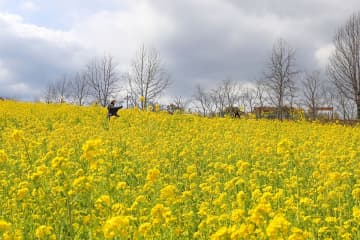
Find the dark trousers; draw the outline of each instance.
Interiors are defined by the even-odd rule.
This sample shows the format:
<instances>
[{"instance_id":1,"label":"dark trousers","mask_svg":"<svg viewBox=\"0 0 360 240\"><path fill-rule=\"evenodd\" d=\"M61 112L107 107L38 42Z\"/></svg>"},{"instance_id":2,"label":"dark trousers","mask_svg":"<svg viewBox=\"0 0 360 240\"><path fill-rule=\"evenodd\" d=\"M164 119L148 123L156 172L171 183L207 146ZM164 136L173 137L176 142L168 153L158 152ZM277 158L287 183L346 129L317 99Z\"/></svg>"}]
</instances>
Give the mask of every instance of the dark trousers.
<instances>
[{"instance_id":1,"label":"dark trousers","mask_svg":"<svg viewBox=\"0 0 360 240\"><path fill-rule=\"evenodd\" d=\"M113 107L109 109L108 110L108 118L111 118L109 117L114 116L119 117L118 113L117 115L118 110L122 108L122 106L118 106L120 107Z\"/></svg>"}]
</instances>

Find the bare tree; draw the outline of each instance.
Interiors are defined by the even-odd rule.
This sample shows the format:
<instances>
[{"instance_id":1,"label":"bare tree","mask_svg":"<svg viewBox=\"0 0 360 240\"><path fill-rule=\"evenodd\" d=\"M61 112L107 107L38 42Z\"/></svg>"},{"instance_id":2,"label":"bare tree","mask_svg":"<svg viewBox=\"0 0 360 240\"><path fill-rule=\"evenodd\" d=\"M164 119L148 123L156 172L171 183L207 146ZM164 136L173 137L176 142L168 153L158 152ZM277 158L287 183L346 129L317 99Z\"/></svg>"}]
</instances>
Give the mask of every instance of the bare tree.
<instances>
[{"instance_id":1,"label":"bare tree","mask_svg":"<svg viewBox=\"0 0 360 240\"><path fill-rule=\"evenodd\" d=\"M203 89L202 89L200 85L196 85L196 90L193 96L194 102L194 106L195 108L201 115L206 116L211 113L213 106L212 102L210 98L210 94L208 93Z\"/></svg>"},{"instance_id":2,"label":"bare tree","mask_svg":"<svg viewBox=\"0 0 360 240\"><path fill-rule=\"evenodd\" d=\"M50 104L53 100L53 85L50 83L49 85L48 83L44 91L44 96L43 96L45 103Z\"/></svg>"},{"instance_id":3,"label":"bare tree","mask_svg":"<svg viewBox=\"0 0 360 240\"><path fill-rule=\"evenodd\" d=\"M154 49L150 50L142 46L137 53L135 58L133 61L131 70L128 76L128 81L131 95L135 105L139 105L142 109L146 108L148 103L157 101L156 100L170 84L169 74L163 69L160 56L158 52ZM138 104L141 96L145 99Z\"/></svg>"},{"instance_id":4,"label":"bare tree","mask_svg":"<svg viewBox=\"0 0 360 240\"><path fill-rule=\"evenodd\" d=\"M288 103L290 108L293 108L294 105L297 105L297 100L296 102L297 96L297 90L298 90L295 84L295 82L292 82L292 84L290 84L289 89L289 93L287 97L288 97Z\"/></svg>"},{"instance_id":5,"label":"bare tree","mask_svg":"<svg viewBox=\"0 0 360 240\"><path fill-rule=\"evenodd\" d=\"M232 80L230 79L225 79L218 84L216 88L211 91L210 96L211 100L212 100L215 107L215 109L219 114L221 117L225 115L226 109L232 109L237 102L239 101L240 95L240 88L238 84Z\"/></svg>"},{"instance_id":6,"label":"bare tree","mask_svg":"<svg viewBox=\"0 0 360 240\"><path fill-rule=\"evenodd\" d=\"M335 86L344 97L355 102L357 113L356 117L360 120L360 12L359 12L352 15L345 24L340 27L337 32L334 39L334 45L335 49L329 60L329 64L327 70L329 76Z\"/></svg>"},{"instance_id":7,"label":"bare tree","mask_svg":"<svg viewBox=\"0 0 360 240\"><path fill-rule=\"evenodd\" d=\"M249 111L252 112L253 110L254 105L256 100L256 90L252 88L246 88L243 90L242 97L244 106L248 106Z\"/></svg>"},{"instance_id":8,"label":"bare tree","mask_svg":"<svg viewBox=\"0 0 360 240\"><path fill-rule=\"evenodd\" d=\"M86 79L89 85L89 91L90 96L94 97L102 106L106 106L108 104L111 97L114 97L114 94L119 91L119 82L120 78L116 68L116 64L115 64L112 55L108 55L101 58L102 59L95 58L87 64L85 73Z\"/></svg>"},{"instance_id":9,"label":"bare tree","mask_svg":"<svg viewBox=\"0 0 360 240\"><path fill-rule=\"evenodd\" d=\"M239 84L234 81L230 79L225 79L227 80L222 81L222 87L225 97L225 103L226 107L234 107L234 106L239 100L240 96L240 92L241 88Z\"/></svg>"},{"instance_id":10,"label":"bare tree","mask_svg":"<svg viewBox=\"0 0 360 240\"><path fill-rule=\"evenodd\" d=\"M177 96L173 98L172 104L169 105L172 105L175 110L178 110L185 111L185 110L190 102L189 100L184 99L180 96Z\"/></svg>"},{"instance_id":11,"label":"bare tree","mask_svg":"<svg viewBox=\"0 0 360 240\"><path fill-rule=\"evenodd\" d=\"M309 108L311 115L312 120L315 120L317 115L317 108L319 107L321 100L321 82L320 71L314 71L310 73L306 73L302 83L304 98L304 104Z\"/></svg>"},{"instance_id":12,"label":"bare tree","mask_svg":"<svg viewBox=\"0 0 360 240\"><path fill-rule=\"evenodd\" d=\"M57 102L61 102L59 103L65 102L65 101L70 95L70 87L66 75L61 76L63 77L55 81L51 82L48 83L45 90L44 91L44 99L46 103Z\"/></svg>"},{"instance_id":13,"label":"bare tree","mask_svg":"<svg viewBox=\"0 0 360 240\"><path fill-rule=\"evenodd\" d=\"M266 99L265 90L266 92L266 87L263 81L257 79L255 87L256 95L256 99L258 103L260 108L259 115L260 119L262 116L262 110L264 106Z\"/></svg>"},{"instance_id":14,"label":"bare tree","mask_svg":"<svg viewBox=\"0 0 360 240\"><path fill-rule=\"evenodd\" d=\"M332 108L331 115L330 117L328 114L328 118L333 120L334 116L335 110L338 111L337 102L338 96L337 92L338 92L337 88L332 84L329 84L329 82L324 82L326 81L322 82L322 86L320 92L321 97L320 102L320 103L322 106L326 106ZM319 118L320 113L318 111L317 115Z\"/></svg>"},{"instance_id":15,"label":"bare tree","mask_svg":"<svg viewBox=\"0 0 360 240\"><path fill-rule=\"evenodd\" d=\"M63 103L69 97L70 93L69 81L68 80L66 75L62 75L64 76L58 80L54 82L53 89L56 101L57 102Z\"/></svg>"},{"instance_id":16,"label":"bare tree","mask_svg":"<svg viewBox=\"0 0 360 240\"><path fill-rule=\"evenodd\" d=\"M335 104L337 108L337 109L340 113L343 120L350 120L353 118L354 112L354 108L355 108L353 100L346 97L341 91L337 91L336 94Z\"/></svg>"},{"instance_id":17,"label":"bare tree","mask_svg":"<svg viewBox=\"0 0 360 240\"><path fill-rule=\"evenodd\" d=\"M224 90L221 85L217 88L212 90L209 96L214 105L215 109L215 110L219 115L221 117L225 116L224 115L226 104L226 96Z\"/></svg>"},{"instance_id":18,"label":"bare tree","mask_svg":"<svg viewBox=\"0 0 360 240\"><path fill-rule=\"evenodd\" d=\"M89 93L89 86L86 75L85 73L76 73L72 80L70 81L71 91L71 95L73 99L74 102L80 106L84 105L84 104Z\"/></svg>"},{"instance_id":19,"label":"bare tree","mask_svg":"<svg viewBox=\"0 0 360 240\"><path fill-rule=\"evenodd\" d=\"M290 101L294 94L294 88L295 82L294 78L298 73L295 69L295 51L287 45L285 41L280 38L274 45L267 70L265 73L265 77L264 82L267 88L267 92L271 101L275 104L278 110L278 118L282 120L283 118L283 108L285 104L286 98L290 96Z\"/></svg>"}]
</instances>

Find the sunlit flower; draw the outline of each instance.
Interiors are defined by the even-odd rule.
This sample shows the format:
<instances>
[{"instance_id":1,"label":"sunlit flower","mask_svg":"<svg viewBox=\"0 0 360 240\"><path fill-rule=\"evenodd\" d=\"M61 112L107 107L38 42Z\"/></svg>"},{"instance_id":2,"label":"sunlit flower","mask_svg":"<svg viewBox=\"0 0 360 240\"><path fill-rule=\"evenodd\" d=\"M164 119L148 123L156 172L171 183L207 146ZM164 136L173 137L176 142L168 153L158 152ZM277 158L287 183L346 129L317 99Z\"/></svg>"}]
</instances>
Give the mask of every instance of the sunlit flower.
<instances>
[{"instance_id":1,"label":"sunlit flower","mask_svg":"<svg viewBox=\"0 0 360 240\"><path fill-rule=\"evenodd\" d=\"M169 186L165 186L162 190L161 188L160 195L160 197L164 200L173 201L175 199L176 187L173 185L167 185Z\"/></svg>"},{"instance_id":2,"label":"sunlit flower","mask_svg":"<svg viewBox=\"0 0 360 240\"><path fill-rule=\"evenodd\" d=\"M276 215L270 222L266 230L267 235L271 238L275 238L278 236L282 236L287 235L289 230L290 224L285 218L283 215L279 214L280 215Z\"/></svg>"},{"instance_id":3,"label":"sunlit flower","mask_svg":"<svg viewBox=\"0 0 360 240\"><path fill-rule=\"evenodd\" d=\"M88 160L92 160L102 154L101 147L102 143L101 139L93 139L85 142L82 147L83 152L83 156Z\"/></svg>"},{"instance_id":4,"label":"sunlit flower","mask_svg":"<svg viewBox=\"0 0 360 240\"><path fill-rule=\"evenodd\" d=\"M43 225L42 225L37 228L36 227L35 234L36 238L39 239L45 239L50 236L52 235L53 229L51 226Z\"/></svg>"},{"instance_id":5,"label":"sunlit flower","mask_svg":"<svg viewBox=\"0 0 360 240\"><path fill-rule=\"evenodd\" d=\"M17 198L19 199L23 199L25 196L29 191L30 190L26 187L22 188L17 191Z\"/></svg>"},{"instance_id":6,"label":"sunlit flower","mask_svg":"<svg viewBox=\"0 0 360 240\"><path fill-rule=\"evenodd\" d=\"M156 182L160 175L160 171L157 169L150 169L147 174L146 180L152 182Z\"/></svg>"},{"instance_id":7,"label":"sunlit flower","mask_svg":"<svg viewBox=\"0 0 360 240\"><path fill-rule=\"evenodd\" d=\"M165 221L167 224L170 220L171 214L171 210L163 205L164 204L156 204L151 210L151 214L153 221L155 224L160 223L164 223Z\"/></svg>"},{"instance_id":8,"label":"sunlit flower","mask_svg":"<svg viewBox=\"0 0 360 240\"><path fill-rule=\"evenodd\" d=\"M151 230L151 225L152 227L151 223L145 222L147 223L142 223L139 227L139 231L141 235L145 237L149 235L147 234L149 234Z\"/></svg>"},{"instance_id":9,"label":"sunlit flower","mask_svg":"<svg viewBox=\"0 0 360 240\"><path fill-rule=\"evenodd\" d=\"M227 227L222 227L216 231L212 236L211 234L211 239L215 240L226 239L229 237L229 232Z\"/></svg>"},{"instance_id":10,"label":"sunlit flower","mask_svg":"<svg viewBox=\"0 0 360 240\"><path fill-rule=\"evenodd\" d=\"M110 207L111 203L111 199L109 195L103 195L101 196L97 199L95 203L95 207L98 209L101 209L105 207Z\"/></svg>"},{"instance_id":11,"label":"sunlit flower","mask_svg":"<svg viewBox=\"0 0 360 240\"><path fill-rule=\"evenodd\" d=\"M15 139L13 140L17 142L23 139L24 135L24 131L22 130L15 129L12 133L12 138Z\"/></svg>"},{"instance_id":12,"label":"sunlit flower","mask_svg":"<svg viewBox=\"0 0 360 240\"><path fill-rule=\"evenodd\" d=\"M0 164L5 163L7 160L7 153L6 155L5 150L1 149L0 150Z\"/></svg>"},{"instance_id":13,"label":"sunlit flower","mask_svg":"<svg viewBox=\"0 0 360 240\"><path fill-rule=\"evenodd\" d=\"M352 192L352 195L355 200L360 200L360 186L359 188L355 188Z\"/></svg>"},{"instance_id":14,"label":"sunlit flower","mask_svg":"<svg viewBox=\"0 0 360 240\"><path fill-rule=\"evenodd\" d=\"M206 118L190 114L170 114L124 109L118 121L108 121L105 108L99 105L80 107L67 104L49 104L2 101L0 105L0 167L0 204L1 208L0 239L54 239L58 238L87 239L190 239L287 239L294 240L335 238L348 239L357 239L360 222L360 186L359 153L360 125L348 126L329 123L258 120L254 119Z\"/></svg>"},{"instance_id":15,"label":"sunlit flower","mask_svg":"<svg viewBox=\"0 0 360 240\"><path fill-rule=\"evenodd\" d=\"M130 220L128 216L116 216L107 220L104 225L103 228L104 237L107 238L111 239L117 236L122 237L124 238L128 236L128 229L130 222Z\"/></svg>"},{"instance_id":16,"label":"sunlit flower","mask_svg":"<svg viewBox=\"0 0 360 240\"><path fill-rule=\"evenodd\" d=\"M3 231L3 232L8 231L10 230L11 226L11 224L4 220L0 220L0 232Z\"/></svg>"},{"instance_id":17,"label":"sunlit flower","mask_svg":"<svg viewBox=\"0 0 360 240\"><path fill-rule=\"evenodd\" d=\"M355 219L359 219L360 221L360 208L356 207L355 206L352 210L352 214Z\"/></svg>"}]
</instances>

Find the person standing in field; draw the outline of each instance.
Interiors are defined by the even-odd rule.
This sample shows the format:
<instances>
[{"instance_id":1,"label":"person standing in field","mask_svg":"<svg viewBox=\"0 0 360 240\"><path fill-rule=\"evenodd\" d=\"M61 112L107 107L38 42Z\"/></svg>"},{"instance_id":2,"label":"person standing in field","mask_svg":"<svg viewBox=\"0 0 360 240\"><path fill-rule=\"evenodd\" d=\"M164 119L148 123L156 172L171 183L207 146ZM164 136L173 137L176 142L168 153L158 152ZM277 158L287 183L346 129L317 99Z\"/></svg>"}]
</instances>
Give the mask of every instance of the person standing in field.
<instances>
[{"instance_id":1,"label":"person standing in field","mask_svg":"<svg viewBox=\"0 0 360 240\"><path fill-rule=\"evenodd\" d=\"M119 117L119 115L117 113L119 109L123 108L123 106L122 105L118 106L115 106L116 101L114 100L113 100L108 104L107 108L108 112L107 116L110 121L111 116Z\"/></svg>"}]
</instances>

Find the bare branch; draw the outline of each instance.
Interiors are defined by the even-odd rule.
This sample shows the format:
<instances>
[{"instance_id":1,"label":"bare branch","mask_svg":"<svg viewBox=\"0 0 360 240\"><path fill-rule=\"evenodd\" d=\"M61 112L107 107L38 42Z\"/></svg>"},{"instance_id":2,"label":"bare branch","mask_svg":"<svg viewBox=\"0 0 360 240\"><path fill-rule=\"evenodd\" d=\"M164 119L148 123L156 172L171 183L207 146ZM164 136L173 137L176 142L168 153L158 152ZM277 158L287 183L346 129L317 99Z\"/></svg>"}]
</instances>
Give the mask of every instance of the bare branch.
<instances>
[{"instance_id":1,"label":"bare branch","mask_svg":"<svg viewBox=\"0 0 360 240\"><path fill-rule=\"evenodd\" d=\"M86 68L85 77L86 78L90 88L90 95L94 97L102 106L106 106L109 102L110 98L114 97L114 94L119 91L119 86L118 84L120 79L112 56L108 55L109 56L104 56L101 59L95 58L87 64Z\"/></svg>"},{"instance_id":2,"label":"bare branch","mask_svg":"<svg viewBox=\"0 0 360 240\"><path fill-rule=\"evenodd\" d=\"M147 104L156 101L156 100L170 84L170 77L168 73L163 69L159 53L155 49L149 50L142 46L137 53L135 59L133 60L131 72L128 75L128 82L132 98L135 102L135 105L139 105L142 109L146 108ZM140 96L144 96L144 101L139 104L138 103Z\"/></svg>"},{"instance_id":3,"label":"bare branch","mask_svg":"<svg viewBox=\"0 0 360 240\"><path fill-rule=\"evenodd\" d=\"M360 12L354 14L348 19L346 23L339 28L334 38L334 44L335 50L329 60L329 64L327 68L327 73L333 84L337 89L341 98L344 97L351 101L355 102L357 111L357 119L360 119Z\"/></svg>"},{"instance_id":4,"label":"bare branch","mask_svg":"<svg viewBox=\"0 0 360 240\"><path fill-rule=\"evenodd\" d=\"M283 114L282 110L287 99L291 106L294 96L295 90L295 76L299 73L295 69L295 51L287 45L285 41L280 38L273 46L272 54L269 60L267 70L264 75L265 75L264 83L266 87L269 98L276 106L278 110L278 118L281 119L283 118Z\"/></svg>"}]
</instances>

